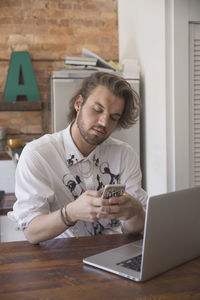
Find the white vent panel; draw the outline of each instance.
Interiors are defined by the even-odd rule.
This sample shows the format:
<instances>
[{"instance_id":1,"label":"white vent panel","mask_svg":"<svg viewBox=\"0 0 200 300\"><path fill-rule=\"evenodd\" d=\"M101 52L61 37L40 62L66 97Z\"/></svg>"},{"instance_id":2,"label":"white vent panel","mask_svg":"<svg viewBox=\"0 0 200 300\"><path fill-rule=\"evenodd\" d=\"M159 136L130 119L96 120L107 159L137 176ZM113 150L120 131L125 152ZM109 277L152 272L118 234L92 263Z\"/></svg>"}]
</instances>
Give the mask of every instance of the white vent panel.
<instances>
[{"instance_id":1,"label":"white vent panel","mask_svg":"<svg viewBox=\"0 0 200 300\"><path fill-rule=\"evenodd\" d=\"M194 186L200 185L200 24L195 23L190 25L190 171L191 185Z\"/></svg>"}]
</instances>

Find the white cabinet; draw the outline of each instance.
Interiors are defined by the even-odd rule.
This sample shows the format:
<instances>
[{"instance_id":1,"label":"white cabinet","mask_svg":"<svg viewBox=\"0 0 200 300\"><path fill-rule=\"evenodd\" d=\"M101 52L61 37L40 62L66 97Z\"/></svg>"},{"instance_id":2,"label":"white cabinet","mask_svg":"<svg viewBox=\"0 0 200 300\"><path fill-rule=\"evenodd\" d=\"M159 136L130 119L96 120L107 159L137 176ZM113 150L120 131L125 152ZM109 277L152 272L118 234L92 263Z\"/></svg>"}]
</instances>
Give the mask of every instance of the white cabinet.
<instances>
[{"instance_id":1,"label":"white cabinet","mask_svg":"<svg viewBox=\"0 0 200 300\"><path fill-rule=\"evenodd\" d=\"M12 221L6 216L0 216L0 242L4 242L19 241L23 241L27 239L25 237L23 231L19 230L17 223L16 223Z\"/></svg>"},{"instance_id":2,"label":"white cabinet","mask_svg":"<svg viewBox=\"0 0 200 300\"><path fill-rule=\"evenodd\" d=\"M15 166L12 160L0 160L0 190L6 191L4 192L7 193L12 193L14 192L15 184Z\"/></svg>"}]
</instances>

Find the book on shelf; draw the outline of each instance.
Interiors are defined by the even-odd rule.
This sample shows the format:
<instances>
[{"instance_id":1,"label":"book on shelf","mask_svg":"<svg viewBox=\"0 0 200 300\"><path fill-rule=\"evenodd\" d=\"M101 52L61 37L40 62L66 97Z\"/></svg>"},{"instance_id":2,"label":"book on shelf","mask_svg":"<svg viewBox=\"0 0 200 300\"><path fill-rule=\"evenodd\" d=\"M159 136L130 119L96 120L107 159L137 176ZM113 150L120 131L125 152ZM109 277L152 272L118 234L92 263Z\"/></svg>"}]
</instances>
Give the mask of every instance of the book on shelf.
<instances>
[{"instance_id":1,"label":"book on shelf","mask_svg":"<svg viewBox=\"0 0 200 300\"><path fill-rule=\"evenodd\" d=\"M82 50L82 56L84 56L86 58L96 58L97 60L96 66L99 67L100 67L113 70L116 71L116 69L100 57L96 54L91 51L84 48Z\"/></svg>"},{"instance_id":2,"label":"book on shelf","mask_svg":"<svg viewBox=\"0 0 200 300\"><path fill-rule=\"evenodd\" d=\"M64 64L64 69L71 70L69 71L74 70L92 70L102 72L113 72L113 70L111 69L100 67L95 66L79 65Z\"/></svg>"},{"instance_id":3,"label":"book on shelf","mask_svg":"<svg viewBox=\"0 0 200 300\"><path fill-rule=\"evenodd\" d=\"M100 57L94 53L84 48L82 50L82 56L66 56L65 62L64 63L64 67L67 69L86 69L84 70L92 69L97 71L112 72L112 71L121 72L121 68L112 61L108 63Z\"/></svg>"},{"instance_id":4,"label":"book on shelf","mask_svg":"<svg viewBox=\"0 0 200 300\"><path fill-rule=\"evenodd\" d=\"M65 60L65 64L68 65L77 65L81 66L79 65L92 66L96 66L97 62L97 58L93 57L88 57L76 56L78 57L74 56L67 56Z\"/></svg>"}]
</instances>

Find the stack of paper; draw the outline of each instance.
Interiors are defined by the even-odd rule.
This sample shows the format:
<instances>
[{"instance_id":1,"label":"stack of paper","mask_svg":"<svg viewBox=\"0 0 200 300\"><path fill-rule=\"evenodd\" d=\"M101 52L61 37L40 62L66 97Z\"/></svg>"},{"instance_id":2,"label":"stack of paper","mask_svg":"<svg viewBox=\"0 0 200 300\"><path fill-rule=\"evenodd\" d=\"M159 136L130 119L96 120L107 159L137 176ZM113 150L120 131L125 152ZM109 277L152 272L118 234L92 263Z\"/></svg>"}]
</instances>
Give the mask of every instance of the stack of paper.
<instances>
[{"instance_id":1,"label":"stack of paper","mask_svg":"<svg viewBox=\"0 0 200 300\"><path fill-rule=\"evenodd\" d=\"M65 64L70 65L87 66L96 66L97 62L97 58L92 57L91 59L91 57L87 58L89 57L76 56L78 57L74 56L67 56L65 60Z\"/></svg>"},{"instance_id":2,"label":"stack of paper","mask_svg":"<svg viewBox=\"0 0 200 300\"><path fill-rule=\"evenodd\" d=\"M94 53L84 48L82 50L82 55L85 57L92 58L96 58L97 60L97 67L100 67L113 70L117 70L114 68L108 63L100 57Z\"/></svg>"},{"instance_id":3,"label":"stack of paper","mask_svg":"<svg viewBox=\"0 0 200 300\"><path fill-rule=\"evenodd\" d=\"M108 63L100 57L94 53L84 48L82 50L82 56L66 56L64 67L68 69L93 69L99 71L111 72L116 71L121 72L121 69L113 62Z\"/></svg>"}]
</instances>

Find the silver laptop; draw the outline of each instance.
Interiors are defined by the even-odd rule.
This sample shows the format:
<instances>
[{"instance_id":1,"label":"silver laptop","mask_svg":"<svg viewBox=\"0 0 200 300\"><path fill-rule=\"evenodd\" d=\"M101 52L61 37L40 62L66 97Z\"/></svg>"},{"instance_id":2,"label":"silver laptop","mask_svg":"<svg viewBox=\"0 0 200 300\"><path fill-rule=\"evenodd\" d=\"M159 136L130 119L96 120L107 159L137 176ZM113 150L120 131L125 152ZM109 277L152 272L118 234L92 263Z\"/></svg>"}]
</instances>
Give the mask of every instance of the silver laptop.
<instances>
[{"instance_id":1,"label":"silver laptop","mask_svg":"<svg viewBox=\"0 0 200 300\"><path fill-rule=\"evenodd\" d=\"M148 199L144 232L144 236L143 240L130 243L123 246L100 253L83 259L84 264L85 263L136 281L143 281L151 278L159 274L186 262L196 257L200 256L200 186L151 197Z\"/></svg>"}]
</instances>

